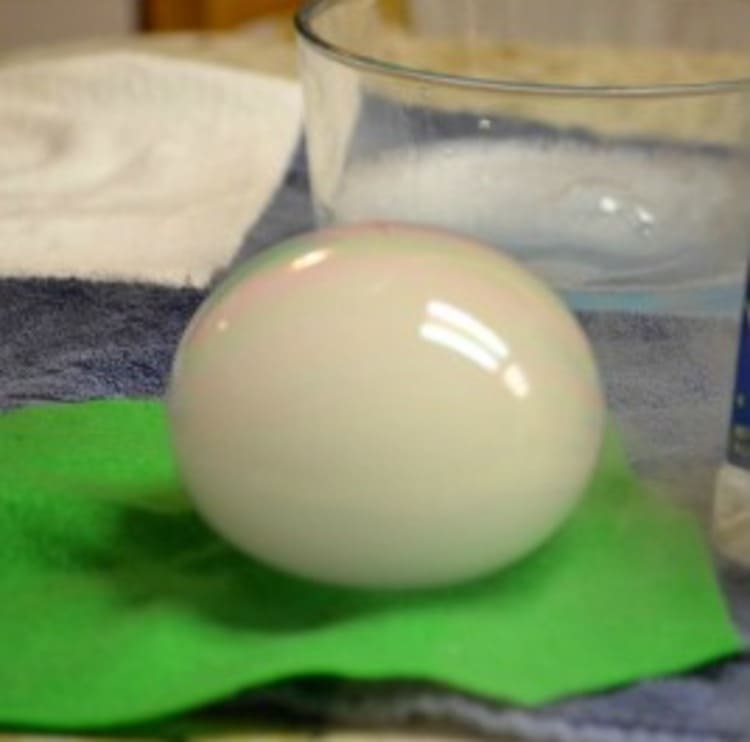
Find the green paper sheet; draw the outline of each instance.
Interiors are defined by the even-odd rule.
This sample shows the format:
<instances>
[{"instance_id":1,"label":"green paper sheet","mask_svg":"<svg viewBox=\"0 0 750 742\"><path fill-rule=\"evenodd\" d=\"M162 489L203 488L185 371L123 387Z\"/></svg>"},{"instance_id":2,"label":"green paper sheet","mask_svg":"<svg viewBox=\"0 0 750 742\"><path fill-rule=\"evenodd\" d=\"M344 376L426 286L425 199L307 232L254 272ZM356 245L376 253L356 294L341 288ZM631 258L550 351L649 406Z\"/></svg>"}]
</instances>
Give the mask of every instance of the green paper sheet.
<instances>
[{"instance_id":1,"label":"green paper sheet","mask_svg":"<svg viewBox=\"0 0 750 742\"><path fill-rule=\"evenodd\" d=\"M105 727L142 722L177 713L278 679L321 674L363 679L425 679L496 699L531 705L691 668L738 651L741 642L729 619L696 526L690 517L646 493L629 471L617 440L609 437L596 478L581 508L555 539L517 566L476 583L427 593L387 594L323 587L282 575L238 554L211 533L187 507L171 463L162 405L135 400L26 408L0 418L0 724L64 729Z\"/></svg>"}]
</instances>

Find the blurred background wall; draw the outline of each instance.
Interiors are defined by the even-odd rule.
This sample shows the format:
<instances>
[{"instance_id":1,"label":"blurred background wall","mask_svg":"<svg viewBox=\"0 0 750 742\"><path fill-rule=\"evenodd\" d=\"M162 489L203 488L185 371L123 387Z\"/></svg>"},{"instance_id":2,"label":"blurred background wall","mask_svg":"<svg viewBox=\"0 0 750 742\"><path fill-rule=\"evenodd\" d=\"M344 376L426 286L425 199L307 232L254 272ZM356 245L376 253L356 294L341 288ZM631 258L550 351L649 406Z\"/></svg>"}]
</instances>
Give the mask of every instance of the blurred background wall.
<instances>
[{"instance_id":1,"label":"blurred background wall","mask_svg":"<svg viewBox=\"0 0 750 742\"><path fill-rule=\"evenodd\" d=\"M289 16L302 0L0 0L0 52L21 47L107 36L125 35L138 31L222 30L235 28L272 16ZM608 19L615 17L607 10L610 4L643 5L639 13L626 12L624 18L638 18L639 28L634 28L623 22L617 33L607 30L607 39L620 37L625 42L631 34L642 40L652 34L662 42L671 27L684 40L699 48L728 47L734 38L744 42L746 25L750 23L750 0L728 0L719 7L726 11L732 4L731 23L716 23L717 9L710 0L677 0L677 4L664 4L654 0L590 0L583 16L571 12L566 0L482 0L494 8L495 23L487 25L485 13L482 27L476 28L477 36L526 37L525 29L533 29L536 41L554 41L561 36L569 40L577 37L583 42L594 42L602 27L599 16L605 11ZM394 20L413 24L438 35L462 19L464 28L472 6L465 0L385 0L384 8ZM714 22L706 24L707 13ZM718 28L722 38L716 38Z\"/></svg>"},{"instance_id":2,"label":"blurred background wall","mask_svg":"<svg viewBox=\"0 0 750 742\"><path fill-rule=\"evenodd\" d=\"M0 49L7 50L28 46L55 42L70 41L93 36L126 34L137 29L139 18L138 3L133 0L0 0Z\"/></svg>"},{"instance_id":3,"label":"blurred background wall","mask_svg":"<svg viewBox=\"0 0 750 742\"><path fill-rule=\"evenodd\" d=\"M75 41L94 37L126 35L138 31L218 30L233 28L263 17L281 13L290 14L297 5L297 0L0 0L0 51L59 42Z\"/></svg>"}]
</instances>

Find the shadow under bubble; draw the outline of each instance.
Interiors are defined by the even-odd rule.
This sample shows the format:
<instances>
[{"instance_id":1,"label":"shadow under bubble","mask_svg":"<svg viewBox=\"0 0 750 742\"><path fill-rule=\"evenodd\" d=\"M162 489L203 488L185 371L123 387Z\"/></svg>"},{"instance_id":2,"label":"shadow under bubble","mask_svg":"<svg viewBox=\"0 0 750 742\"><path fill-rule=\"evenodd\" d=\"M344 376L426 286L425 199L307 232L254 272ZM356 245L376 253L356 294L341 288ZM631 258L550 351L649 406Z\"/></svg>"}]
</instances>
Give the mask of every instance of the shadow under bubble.
<instances>
[{"instance_id":1,"label":"shadow under bubble","mask_svg":"<svg viewBox=\"0 0 750 742\"><path fill-rule=\"evenodd\" d=\"M165 608L193 614L233 630L277 634L327 629L377 613L418 609L434 602L449 610L452 603L481 598L482 594L497 591L512 572L521 580L522 564L459 586L425 590L370 590L332 586L303 579L282 572L242 553L213 533L193 510L163 510L149 506L155 501L178 502L185 499L177 494L150 494L130 501L145 505L117 506L106 535L93 541L58 533L58 539L64 539L69 561L86 567L95 579L99 579L126 612ZM545 559L544 549L535 557Z\"/></svg>"},{"instance_id":2,"label":"shadow under bubble","mask_svg":"<svg viewBox=\"0 0 750 742\"><path fill-rule=\"evenodd\" d=\"M351 592L308 583L280 572L240 553L209 530L195 513L155 513L130 509L124 512L118 525L117 540L113 547L121 557L110 575L112 588L118 592L119 598L135 610L142 610L153 605L173 604L183 611L198 614L225 627L269 633L298 632L352 619L363 610L362 597Z\"/></svg>"}]
</instances>

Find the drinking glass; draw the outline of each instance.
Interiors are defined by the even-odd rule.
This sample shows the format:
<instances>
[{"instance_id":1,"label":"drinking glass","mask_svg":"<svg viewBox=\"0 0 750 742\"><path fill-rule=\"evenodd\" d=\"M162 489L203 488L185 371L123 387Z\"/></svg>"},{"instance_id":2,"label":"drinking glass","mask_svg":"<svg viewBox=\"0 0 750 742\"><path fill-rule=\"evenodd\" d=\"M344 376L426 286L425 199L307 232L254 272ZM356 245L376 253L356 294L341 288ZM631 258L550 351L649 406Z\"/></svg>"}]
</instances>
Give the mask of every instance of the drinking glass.
<instances>
[{"instance_id":1,"label":"drinking glass","mask_svg":"<svg viewBox=\"0 0 750 742\"><path fill-rule=\"evenodd\" d=\"M393 219L439 226L474 235L517 258L559 292L579 318L597 354L613 416L619 426L631 461L644 475L706 514L714 475L724 455L750 231L750 3L739 0L635 0L605 3L593 0L311 0L297 15L300 66L306 98L308 159L317 218L321 225Z\"/></svg>"}]
</instances>

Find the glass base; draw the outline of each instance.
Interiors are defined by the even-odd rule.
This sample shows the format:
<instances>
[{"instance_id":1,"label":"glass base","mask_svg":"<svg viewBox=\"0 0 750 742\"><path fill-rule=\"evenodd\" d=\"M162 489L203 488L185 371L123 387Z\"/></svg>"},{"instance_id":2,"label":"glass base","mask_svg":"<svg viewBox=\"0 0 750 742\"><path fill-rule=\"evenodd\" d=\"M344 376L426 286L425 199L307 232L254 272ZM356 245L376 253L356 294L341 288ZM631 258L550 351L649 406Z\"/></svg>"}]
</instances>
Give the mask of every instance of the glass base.
<instances>
[{"instance_id":1,"label":"glass base","mask_svg":"<svg viewBox=\"0 0 750 742\"><path fill-rule=\"evenodd\" d=\"M728 464L721 466L716 482L713 529L715 546L722 556L744 567L750 568L750 471Z\"/></svg>"}]
</instances>

